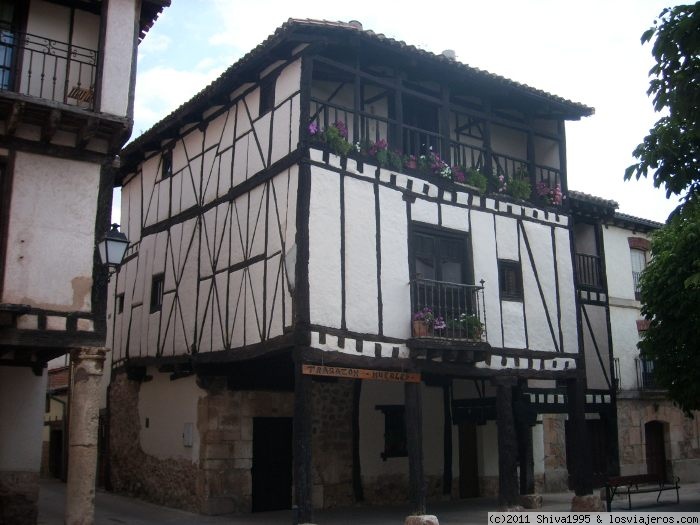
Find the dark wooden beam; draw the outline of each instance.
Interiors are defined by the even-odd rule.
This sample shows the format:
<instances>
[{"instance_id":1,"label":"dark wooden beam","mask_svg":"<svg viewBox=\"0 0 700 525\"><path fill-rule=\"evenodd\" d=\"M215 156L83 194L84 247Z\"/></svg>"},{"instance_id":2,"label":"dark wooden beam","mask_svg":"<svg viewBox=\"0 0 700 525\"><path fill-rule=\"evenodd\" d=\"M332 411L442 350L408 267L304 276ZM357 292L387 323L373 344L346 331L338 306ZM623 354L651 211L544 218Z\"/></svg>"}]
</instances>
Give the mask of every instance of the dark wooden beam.
<instances>
[{"instance_id":1,"label":"dark wooden beam","mask_svg":"<svg viewBox=\"0 0 700 525\"><path fill-rule=\"evenodd\" d=\"M451 384L447 383L442 386L443 394L443 410L444 414L443 433L443 494L447 495L451 495L452 489L452 479L453 475L452 468L452 429L453 425L451 399Z\"/></svg>"},{"instance_id":2,"label":"dark wooden beam","mask_svg":"<svg viewBox=\"0 0 700 525\"><path fill-rule=\"evenodd\" d=\"M518 502L517 451L516 433L512 402L513 398L512 392L514 384L514 380L507 378L502 378L494 382L497 389L496 405L497 413L498 454L499 476L499 505L506 508L515 507Z\"/></svg>"},{"instance_id":3,"label":"dark wooden beam","mask_svg":"<svg viewBox=\"0 0 700 525\"><path fill-rule=\"evenodd\" d=\"M57 109L51 109L48 114L45 122L42 127L41 134L41 141L46 144L50 142L58 129L62 116L61 111Z\"/></svg>"},{"instance_id":4,"label":"dark wooden beam","mask_svg":"<svg viewBox=\"0 0 700 525\"><path fill-rule=\"evenodd\" d=\"M91 117L87 119L80 129L77 136L76 141L76 147L79 149L85 149L89 142L95 135L99 128L99 119Z\"/></svg>"},{"instance_id":5,"label":"dark wooden beam","mask_svg":"<svg viewBox=\"0 0 700 525\"><path fill-rule=\"evenodd\" d=\"M354 498L355 502L362 502L364 498L361 473L360 444L360 425L359 421L360 413L360 401L362 385L362 380L354 380L353 389L353 413L352 428L353 458L352 477Z\"/></svg>"},{"instance_id":6,"label":"dark wooden beam","mask_svg":"<svg viewBox=\"0 0 700 525\"><path fill-rule=\"evenodd\" d=\"M294 447L293 457L294 467L294 482L295 500L297 508L297 516L295 516L295 523L313 523L312 487L313 483L312 458L312 389L313 385L312 377L302 373L302 362L294 362L295 383L293 435Z\"/></svg>"},{"instance_id":7,"label":"dark wooden beam","mask_svg":"<svg viewBox=\"0 0 700 525\"><path fill-rule=\"evenodd\" d=\"M422 436L422 400L421 383L405 383L405 412L406 440L409 464L409 501L411 514L423 515L426 511L426 489L424 477L424 470Z\"/></svg>"},{"instance_id":8,"label":"dark wooden beam","mask_svg":"<svg viewBox=\"0 0 700 525\"><path fill-rule=\"evenodd\" d=\"M12 136L14 135L19 124L25 107L25 102L21 101L15 101L12 105L10 113L8 117L6 131L7 131L7 135Z\"/></svg>"},{"instance_id":9,"label":"dark wooden beam","mask_svg":"<svg viewBox=\"0 0 700 525\"><path fill-rule=\"evenodd\" d=\"M593 491L593 477L591 455L591 448L588 438L588 433L585 418L585 377L567 380L567 392L569 416L569 427L573 448L575 452L572 463L573 472L569 473L572 480L575 494L579 496L591 495Z\"/></svg>"}]
</instances>

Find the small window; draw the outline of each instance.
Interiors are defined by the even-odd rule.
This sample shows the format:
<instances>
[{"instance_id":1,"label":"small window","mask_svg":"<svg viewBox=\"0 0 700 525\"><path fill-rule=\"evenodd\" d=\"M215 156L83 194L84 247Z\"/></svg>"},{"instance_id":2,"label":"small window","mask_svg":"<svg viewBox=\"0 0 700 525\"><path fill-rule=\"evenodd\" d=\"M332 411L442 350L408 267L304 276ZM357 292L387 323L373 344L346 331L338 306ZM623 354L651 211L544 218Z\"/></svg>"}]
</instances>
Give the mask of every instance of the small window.
<instances>
[{"instance_id":1,"label":"small window","mask_svg":"<svg viewBox=\"0 0 700 525\"><path fill-rule=\"evenodd\" d=\"M378 405L376 409L382 411L385 417L384 434L384 450L381 454L382 459L386 461L387 458L396 457L407 457L405 415L405 409L403 405Z\"/></svg>"},{"instance_id":2,"label":"small window","mask_svg":"<svg viewBox=\"0 0 700 525\"><path fill-rule=\"evenodd\" d=\"M260 93L259 116L261 116L273 109L275 104L275 96L276 76L269 76L262 81L260 88Z\"/></svg>"},{"instance_id":3,"label":"small window","mask_svg":"<svg viewBox=\"0 0 700 525\"><path fill-rule=\"evenodd\" d=\"M116 297L116 312L119 314L123 313L124 305L124 294L122 293L123 294L118 294Z\"/></svg>"},{"instance_id":4,"label":"small window","mask_svg":"<svg viewBox=\"0 0 700 525\"><path fill-rule=\"evenodd\" d=\"M170 149L162 153L161 177L162 180L168 178L172 176L172 150Z\"/></svg>"},{"instance_id":5,"label":"small window","mask_svg":"<svg viewBox=\"0 0 700 525\"><path fill-rule=\"evenodd\" d=\"M150 310L151 313L161 310L163 302L164 284L164 274L159 274L154 276L153 276L151 289Z\"/></svg>"},{"instance_id":6,"label":"small window","mask_svg":"<svg viewBox=\"0 0 700 525\"><path fill-rule=\"evenodd\" d=\"M518 261L503 260L499 259L498 261L500 294L502 300L522 301L523 297L522 276L520 264Z\"/></svg>"}]
</instances>

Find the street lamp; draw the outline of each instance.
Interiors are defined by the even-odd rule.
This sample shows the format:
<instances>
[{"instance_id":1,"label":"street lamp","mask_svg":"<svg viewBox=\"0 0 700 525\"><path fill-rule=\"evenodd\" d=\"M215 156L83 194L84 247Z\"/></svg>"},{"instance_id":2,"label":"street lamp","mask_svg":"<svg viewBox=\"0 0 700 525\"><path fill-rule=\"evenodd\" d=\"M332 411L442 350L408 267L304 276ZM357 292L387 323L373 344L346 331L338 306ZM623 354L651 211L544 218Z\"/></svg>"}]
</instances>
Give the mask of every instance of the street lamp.
<instances>
[{"instance_id":1,"label":"street lamp","mask_svg":"<svg viewBox=\"0 0 700 525\"><path fill-rule=\"evenodd\" d=\"M123 233L119 231L119 224L113 223L110 230L106 233L102 240L98 243L98 249L102 263L110 268L117 268L121 263L129 243L128 239Z\"/></svg>"}]
</instances>

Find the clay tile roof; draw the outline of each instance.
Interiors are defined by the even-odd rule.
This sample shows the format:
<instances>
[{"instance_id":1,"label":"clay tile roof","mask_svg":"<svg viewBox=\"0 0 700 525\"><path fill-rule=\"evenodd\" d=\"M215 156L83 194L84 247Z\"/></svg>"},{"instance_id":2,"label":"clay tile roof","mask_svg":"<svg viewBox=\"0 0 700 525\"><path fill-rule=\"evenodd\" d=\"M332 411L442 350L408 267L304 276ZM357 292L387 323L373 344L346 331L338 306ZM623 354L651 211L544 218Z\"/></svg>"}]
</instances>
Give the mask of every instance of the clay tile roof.
<instances>
[{"instance_id":1,"label":"clay tile roof","mask_svg":"<svg viewBox=\"0 0 700 525\"><path fill-rule=\"evenodd\" d=\"M305 32L311 43L315 36L320 39L325 31L339 36L344 33L352 34L358 37L443 66L455 73L466 74L486 82L498 84L557 107L571 118L580 118L594 114L593 108L563 98L506 78L462 63L441 54L435 54L370 30L364 30L358 22L349 22L290 18L261 43L228 68L222 75L125 147L121 154L123 160L148 145L157 141L158 135L174 125L182 126L186 116L203 111L214 103L210 101L221 90L230 89L235 82L238 75L267 60L266 53L282 43L296 32ZM170 0L159 0L164 3ZM115 182L119 184L120 178Z\"/></svg>"},{"instance_id":2,"label":"clay tile roof","mask_svg":"<svg viewBox=\"0 0 700 525\"><path fill-rule=\"evenodd\" d=\"M142 3L140 18L139 20L140 28L139 40L143 40L143 39L148 31L165 8L171 6L171 0L144 0Z\"/></svg>"},{"instance_id":3,"label":"clay tile roof","mask_svg":"<svg viewBox=\"0 0 700 525\"><path fill-rule=\"evenodd\" d=\"M573 190L569 190L568 197L571 200L578 201L582 203L585 203L617 209L620 205L615 201L606 199L586 193Z\"/></svg>"}]
</instances>

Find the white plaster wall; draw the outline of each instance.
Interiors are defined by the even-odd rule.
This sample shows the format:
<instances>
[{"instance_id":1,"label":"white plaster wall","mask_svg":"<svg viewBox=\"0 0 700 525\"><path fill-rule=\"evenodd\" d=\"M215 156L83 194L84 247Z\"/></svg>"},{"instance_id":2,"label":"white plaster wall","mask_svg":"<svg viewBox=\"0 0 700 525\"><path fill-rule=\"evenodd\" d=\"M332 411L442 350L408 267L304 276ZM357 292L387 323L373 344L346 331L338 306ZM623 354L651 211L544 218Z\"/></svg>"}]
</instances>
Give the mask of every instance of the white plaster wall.
<instances>
[{"instance_id":1,"label":"white plaster wall","mask_svg":"<svg viewBox=\"0 0 700 525\"><path fill-rule=\"evenodd\" d=\"M389 458L385 461L380 457L384 449L384 439L385 417L383 411L374 408L378 405L404 405L404 384L378 381L363 381L360 399L360 456L362 478L369 478L390 474L408 474L408 457ZM443 471L443 427L444 421L442 389L422 385L423 411L423 439L424 471L426 475L441 475Z\"/></svg>"},{"instance_id":2,"label":"white plaster wall","mask_svg":"<svg viewBox=\"0 0 700 525\"><path fill-rule=\"evenodd\" d=\"M138 3L134 0L110 0L105 24L105 44L104 42L100 108L102 112L131 117L128 113L128 103L131 90L131 69L136 66L133 62L133 54L139 13L136 8Z\"/></svg>"},{"instance_id":3,"label":"white plaster wall","mask_svg":"<svg viewBox=\"0 0 700 525\"><path fill-rule=\"evenodd\" d=\"M496 421L489 421L484 425L477 426L477 443L478 471L480 476L498 476L498 439Z\"/></svg>"},{"instance_id":4,"label":"white plaster wall","mask_svg":"<svg viewBox=\"0 0 700 525\"><path fill-rule=\"evenodd\" d=\"M523 160L527 158L527 137L525 133L514 129L497 125L493 125L491 129L491 142L494 153L503 154Z\"/></svg>"},{"instance_id":5,"label":"white plaster wall","mask_svg":"<svg viewBox=\"0 0 700 525\"><path fill-rule=\"evenodd\" d=\"M474 265L474 273L475 281L485 280L485 306L487 314L486 323L489 343L495 347L503 347L503 341L501 329L500 300L494 220L494 215L484 212L471 210L471 218L472 236L471 240Z\"/></svg>"},{"instance_id":6,"label":"white plaster wall","mask_svg":"<svg viewBox=\"0 0 700 525\"><path fill-rule=\"evenodd\" d=\"M541 165L554 168L559 170L560 164L559 149L558 144L556 141L535 135L534 137L535 161L538 165Z\"/></svg>"},{"instance_id":7,"label":"white plaster wall","mask_svg":"<svg viewBox=\"0 0 700 525\"><path fill-rule=\"evenodd\" d=\"M61 311L90 311L95 220L100 170L100 165L18 152L15 158L11 210L8 228L6 265L2 301L8 303L30 304L37 307Z\"/></svg>"},{"instance_id":8,"label":"white plaster wall","mask_svg":"<svg viewBox=\"0 0 700 525\"><path fill-rule=\"evenodd\" d=\"M579 253L593 255L598 255L598 251L596 246L595 231L595 226L587 224L575 224L574 227L575 249L576 253Z\"/></svg>"},{"instance_id":9,"label":"white plaster wall","mask_svg":"<svg viewBox=\"0 0 700 525\"><path fill-rule=\"evenodd\" d=\"M380 186L379 192L380 204L380 214L382 271L381 278L383 311L383 327L385 335L391 337L406 338L410 336L410 296L407 235L408 227L405 210L406 205L402 198L402 194Z\"/></svg>"},{"instance_id":10,"label":"white plaster wall","mask_svg":"<svg viewBox=\"0 0 700 525\"><path fill-rule=\"evenodd\" d=\"M311 175L311 191L309 221L309 285L310 317L311 323L333 327L341 327L341 298L340 215L339 211L340 195L339 179L337 174L312 166Z\"/></svg>"},{"instance_id":11,"label":"white plaster wall","mask_svg":"<svg viewBox=\"0 0 700 525\"><path fill-rule=\"evenodd\" d=\"M610 311L610 319L611 325L614 357L619 359L620 387L623 390L636 390L638 387L638 380L635 360L640 355L637 346L639 339L636 322L640 317L638 309L611 306Z\"/></svg>"},{"instance_id":12,"label":"white plaster wall","mask_svg":"<svg viewBox=\"0 0 700 525\"><path fill-rule=\"evenodd\" d=\"M376 228L373 184L367 182L346 177L344 184L345 212L345 279L346 301L346 323L349 330L361 333L378 333L377 268Z\"/></svg>"},{"instance_id":13,"label":"white plaster wall","mask_svg":"<svg viewBox=\"0 0 700 525\"><path fill-rule=\"evenodd\" d=\"M535 223L523 222L523 226L527 235L534 262L555 338L558 339L558 324L556 302L556 288L552 249L551 231L549 227ZM544 307L531 262L523 238L521 242L521 253L523 253L523 289L527 319L530 349L536 350L555 351L555 346L547 319L547 313Z\"/></svg>"},{"instance_id":14,"label":"white plaster wall","mask_svg":"<svg viewBox=\"0 0 700 525\"><path fill-rule=\"evenodd\" d=\"M156 369L149 369L148 373L154 377L152 381L142 383L139 391L138 412L140 420L140 444L145 453L161 459L170 458L183 458L198 464L199 457L200 437L197 428L197 401L207 393L197 386L195 375L173 381L169 380L169 374L158 373ZM185 422L193 425L193 447L183 446L183 434ZM146 428L146 418L148 418L148 428Z\"/></svg>"},{"instance_id":15,"label":"white plaster wall","mask_svg":"<svg viewBox=\"0 0 700 525\"><path fill-rule=\"evenodd\" d=\"M632 275L631 258L628 237L646 237L642 234L634 233L628 230L613 226L605 226L603 229L603 239L605 250L605 261L607 277L608 292L611 299L616 298L631 300L635 300L634 287Z\"/></svg>"},{"instance_id":16,"label":"white plaster wall","mask_svg":"<svg viewBox=\"0 0 700 525\"><path fill-rule=\"evenodd\" d=\"M561 228L555 228L555 244L559 289L560 311L562 334L561 346L564 352L575 353L579 352L578 343L578 336L576 306L575 298L576 292L573 279L574 265L571 255L571 241L569 229Z\"/></svg>"},{"instance_id":17,"label":"white plaster wall","mask_svg":"<svg viewBox=\"0 0 700 525\"><path fill-rule=\"evenodd\" d=\"M601 306L589 305L584 305L585 311L591 324L593 334L600 354L600 359L597 353L591 336L591 333L582 312L583 334L585 349L586 374L588 387L594 389L606 389L610 388L605 379L606 375L608 380L612 381L610 372L609 359L609 353L607 333L605 309Z\"/></svg>"},{"instance_id":18,"label":"white plaster wall","mask_svg":"<svg viewBox=\"0 0 700 525\"><path fill-rule=\"evenodd\" d=\"M540 421L537 424L531 427L533 448L533 454L534 470L535 474L542 474L545 472L544 457L544 429Z\"/></svg>"},{"instance_id":19,"label":"white plaster wall","mask_svg":"<svg viewBox=\"0 0 700 525\"><path fill-rule=\"evenodd\" d=\"M0 436L0 471L15 471L38 472L40 468L41 454L42 431L44 416L47 375L45 369L42 376L36 377L29 367L0 367Z\"/></svg>"}]
</instances>

